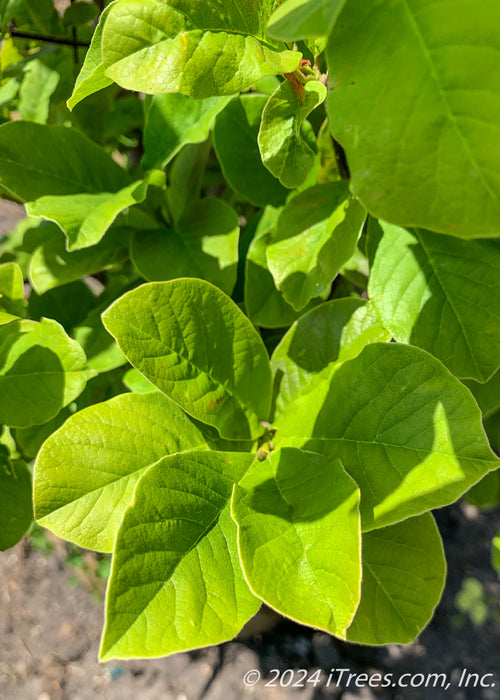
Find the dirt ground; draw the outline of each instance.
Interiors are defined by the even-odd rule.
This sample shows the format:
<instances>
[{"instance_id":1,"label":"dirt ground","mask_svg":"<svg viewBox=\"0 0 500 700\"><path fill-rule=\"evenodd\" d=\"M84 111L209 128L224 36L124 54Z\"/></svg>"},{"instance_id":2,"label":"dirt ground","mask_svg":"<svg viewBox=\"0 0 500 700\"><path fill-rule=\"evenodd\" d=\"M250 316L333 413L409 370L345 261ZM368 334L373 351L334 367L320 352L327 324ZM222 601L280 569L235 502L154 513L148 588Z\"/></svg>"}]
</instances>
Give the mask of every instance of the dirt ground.
<instances>
[{"instance_id":1,"label":"dirt ground","mask_svg":"<svg viewBox=\"0 0 500 700\"><path fill-rule=\"evenodd\" d=\"M0 555L0 700L239 700L244 697L261 700L320 700L330 698L373 700L436 700L445 696L458 700L500 700L500 583L490 564L490 541L500 528L500 509L483 514L465 503L437 511L436 516L444 541L448 564L448 577L445 593L432 621L416 642L408 646L394 645L378 648L349 645L337 641L325 634L281 620L264 610L256 623L236 640L219 647L157 660L98 663L97 654L103 615L102 595L105 584L68 563L68 548L63 542L52 537L53 552L35 548L33 538ZM396 678L405 673L447 673L452 683L446 694L441 688L374 689L306 684L305 688L266 687L271 669L288 669L320 669L323 682L332 668L346 668L359 673L393 673ZM483 624L472 624L470 617L456 609L456 596L466 579L476 579L482 586L482 605L487 612ZM487 688L456 688L457 681L464 667L473 674L494 673L496 686ZM21 206L0 201L0 234L10 229L23 214ZM259 670L263 679L253 687L243 687L243 675L251 669ZM84 553L83 561L92 564L96 560Z\"/></svg>"},{"instance_id":2,"label":"dirt ground","mask_svg":"<svg viewBox=\"0 0 500 700\"><path fill-rule=\"evenodd\" d=\"M324 680L332 668L346 668L359 673L447 673L455 683L463 668L479 674L492 673L496 675L496 688L450 689L446 695L457 700L495 700L500 697L500 584L489 563L489 549L492 537L500 526L500 511L484 514L465 504L444 509L437 514L446 549L449 571L445 594L431 623L414 644L374 648L343 644L324 634L281 620L268 632L248 630L242 638L218 647L156 660L98 663L97 654L103 615L103 602L95 600L85 579L73 588L75 568L67 563L66 546L60 541L50 555L35 549L26 541L0 556L0 698L7 700L201 700L238 700L246 697L267 700L278 700L299 697L308 700L332 698L372 700L442 698L443 690L430 688L414 690L322 687L297 689L264 686L271 669L321 669ZM465 576L482 582L489 618L477 627L455 607L455 597ZM264 680L249 689L243 686L243 675L251 669L259 670ZM268 612L258 624L274 621Z\"/></svg>"}]
</instances>

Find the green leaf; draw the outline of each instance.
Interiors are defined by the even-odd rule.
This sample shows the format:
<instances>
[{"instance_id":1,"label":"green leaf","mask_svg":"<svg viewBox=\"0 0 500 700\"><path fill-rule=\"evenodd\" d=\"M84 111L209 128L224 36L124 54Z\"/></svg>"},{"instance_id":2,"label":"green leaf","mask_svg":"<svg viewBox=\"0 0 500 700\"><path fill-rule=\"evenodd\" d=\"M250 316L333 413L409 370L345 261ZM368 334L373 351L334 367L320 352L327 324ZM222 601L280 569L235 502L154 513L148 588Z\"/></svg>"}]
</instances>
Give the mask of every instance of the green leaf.
<instances>
[{"instance_id":1,"label":"green leaf","mask_svg":"<svg viewBox=\"0 0 500 700\"><path fill-rule=\"evenodd\" d=\"M169 185L167 191L167 200L170 217L174 224L181 220L186 210L195 202L200 199L205 169L211 152L211 138L200 144L188 144L183 148L174 161L170 171Z\"/></svg>"},{"instance_id":2,"label":"green leaf","mask_svg":"<svg viewBox=\"0 0 500 700\"><path fill-rule=\"evenodd\" d=\"M359 355L366 345L377 342L390 340L390 336L382 327L372 304L358 298L332 300L313 309L296 321L283 338L273 353L271 364L274 376L275 419L279 419L297 399L312 390L322 381L330 376L332 368L338 363L347 361Z\"/></svg>"},{"instance_id":3,"label":"green leaf","mask_svg":"<svg viewBox=\"0 0 500 700\"><path fill-rule=\"evenodd\" d=\"M11 321L25 316L26 312L24 298L24 284L22 272L18 264L14 262L8 262L0 265L0 326Z\"/></svg>"},{"instance_id":4,"label":"green leaf","mask_svg":"<svg viewBox=\"0 0 500 700\"><path fill-rule=\"evenodd\" d=\"M327 104L333 135L345 149L351 173L351 189L372 215L402 226L415 226L467 238L500 236L500 150L492 145L500 141L500 86L497 51L500 40L500 4L495 0L485 0L479 4L464 0L444 0L422 4L419 0L375 1L349 0L330 36L327 54L331 87Z\"/></svg>"},{"instance_id":5,"label":"green leaf","mask_svg":"<svg viewBox=\"0 0 500 700\"><path fill-rule=\"evenodd\" d=\"M60 35L62 32L62 24L60 16L56 9L52 0L36 0L36 3L31 0L22 0L18 3L13 3L14 7L14 14L16 22L16 26L21 29L28 29L31 33L35 32L40 34L51 35Z\"/></svg>"},{"instance_id":6,"label":"green leaf","mask_svg":"<svg viewBox=\"0 0 500 700\"><path fill-rule=\"evenodd\" d=\"M260 602L251 593L241 571L236 544L236 527L230 517L229 506L233 486L249 467L253 456L241 453L198 452L181 454L164 459L149 470L138 484L132 505L126 512L117 538L106 602L106 619L100 654L101 659L160 656L175 652L227 641L235 636L247 620L257 612Z\"/></svg>"},{"instance_id":7,"label":"green leaf","mask_svg":"<svg viewBox=\"0 0 500 700\"><path fill-rule=\"evenodd\" d=\"M276 445L293 445L341 459L346 471L354 478L361 490L361 511L363 531L382 527L454 501L489 471L497 468L500 464L488 445L481 423L480 412L470 392L436 359L418 348L390 343L376 343L365 348L359 356L333 368L331 376L293 404L277 425Z\"/></svg>"},{"instance_id":8,"label":"green leaf","mask_svg":"<svg viewBox=\"0 0 500 700\"><path fill-rule=\"evenodd\" d=\"M127 360L115 341L107 332L102 322L101 317L102 306L92 310L73 330L72 334L75 340L79 343L86 353L89 367L100 373L109 371L126 364Z\"/></svg>"},{"instance_id":9,"label":"green leaf","mask_svg":"<svg viewBox=\"0 0 500 700\"><path fill-rule=\"evenodd\" d=\"M293 189L303 184L314 165L316 146L314 132L307 136L306 117L325 100L327 92L324 85L316 81L308 82L295 88L289 80L284 80L270 98L263 111L258 140L259 148L263 164L286 188Z\"/></svg>"},{"instance_id":10,"label":"green leaf","mask_svg":"<svg viewBox=\"0 0 500 700\"><path fill-rule=\"evenodd\" d=\"M105 402L88 407L70 417L62 427L50 436L41 449L35 466L34 483L35 516L38 522L58 535L85 547L102 551L111 551L122 516L131 501L137 481L152 465L165 456L186 450L207 449L206 439L200 428L175 405L159 392L145 394L123 394Z\"/></svg>"},{"instance_id":11,"label":"green leaf","mask_svg":"<svg viewBox=\"0 0 500 700\"><path fill-rule=\"evenodd\" d=\"M495 537L493 538L492 545L492 566L500 577L500 533Z\"/></svg>"},{"instance_id":12,"label":"green leaf","mask_svg":"<svg viewBox=\"0 0 500 700\"><path fill-rule=\"evenodd\" d=\"M145 393L156 392L159 390L137 370L132 368L127 371L123 377L123 383L127 389L128 389L132 392L139 393Z\"/></svg>"},{"instance_id":13,"label":"green leaf","mask_svg":"<svg viewBox=\"0 0 500 700\"><path fill-rule=\"evenodd\" d=\"M214 11L204 8L195 0L179 3L174 0L166 4L151 0L121 0L111 8L104 24L102 39L102 55L106 75L124 88L154 94L178 92L198 99L240 93L261 77L293 71L299 66L300 54L293 51L280 51L261 40L261 32L255 22L254 5L240 6L234 11L218 4ZM192 58L195 53L203 57L200 61ZM270 9L270 3L266 2L261 7Z\"/></svg>"},{"instance_id":14,"label":"green leaf","mask_svg":"<svg viewBox=\"0 0 500 700\"><path fill-rule=\"evenodd\" d=\"M268 35L273 38L288 42L310 38L315 39L322 35L326 35L330 33L344 5L347 0L287 0L277 8L269 20Z\"/></svg>"},{"instance_id":15,"label":"green leaf","mask_svg":"<svg viewBox=\"0 0 500 700\"><path fill-rule=\"evenodd\" d=\"M276 235L266 253L269 266L277 287L297 312L304 308L312 298L328 296L333 281L343 265L353 254L366 217L364 209L349 195L348 186L344 180L308 188L295 196L284 208L278 220Z\"/></svg>"},{"instance_id":16,"label":"green leaf","mask_svg":"<svg viewBox=\"0 0 500 700\"><path fill-rule=\"evenodd\" d=\"M490 472L471 488L465 495L466 501L483 510L488 510L497 507L500 503L500 473L498 470Z\"/></svg>"},{"instance_id":17,"label":"green leaf","mask_svg":"<svg viewBox=\"0 0 500 700\"><path fill-rule=\"evenodd\" d=\"M384 325L397 341L416 345L430 352L444 363L456 376L486 381L500 366L500 328L498 321L500 314L500 246L494 241L466 241L417 229L407 230L382 222L378 225L371 222L369 249L373 260L369 282L368 291Z\"/></svg>"},{"instance_id":18,"label":"green leaf","mask_svg":"<svg viewBox=\"0 0 500 700\"><path fill-rule=\"evenodd\" d=\"M80 280L58 288L52 289L40 296L31 291L28 301L28 315L32 320L39 321L42 317L49 318L56 318L66 332L70 333L74 326L80 323L97 304L99 300L84 282Z\"/></svg>"},{"instance_id":19,"label":"green leaf","mask_svg":"<svg viewBox=\"0 0 500 700\"><path fill-rule=\"evenodd\" d=\"M31 475L25 463L19 460L12 460L8 457L7 450L4 446L0 444L0 550L4 551L15 545L27 531L33 519L33 514L31 498Z\"/></svg>"},{"instance_id":20,"label":"green leaf","mask_svg":"<svg viewBox=\"0 0 500 700\"><path fill-rule=\"evenodd\" d=\"M14 321L0 328L0 392L2 399L0 406L0 424L21 427L44 423L50 420L66 405L75 399L83 390L88 379L95 376L95 372L87 368L85 354L78 344L67 336L62 327L55 321L43 318L40 323L26 320Z\"/></svg>"},{"instance_id":21,"label":"green leaf","mask_svg":"<svg viewBox=\"0 0 500 700\"><path fill-rule=\"evenodd\" d=\"M120 213L145 200L151 180L158 181L156 170L150 177L137 181L114 193L80 194L41 197L34 202L27 205L28 214L32 216L41 216L58 224L66 235L68 240L67 247L69 252L92 246L99 242Z\"/></svg>"},{"instance_id":22,"label":"green leaf","mask_svg":"<svg viewBox=\"0 0 500 700\"><path fill-rule=\"evenodd\" d=\"M112 80L106 76L102 59L102 32L105 20L111 7L107 7L102 14L98 25L92 38L91 44L87 53L81 70L78 76L71 96L67 102L67 106L71 111L80 102L88 96L105 88L112 84Z\"/></svg>"},{"instance_id":23,"label":"green leaf","mask_svg":"<svg viewBox=\"0 0 500 700\"><path fill-rule=\"evenodd\" d=\"M230 439L253 439L265 432L260 422L268 418L271 398L271 370L265 346L250 322L229 297L206 281L181 279L169 282L147 284L126 294L115 302L103 315L104 325L115 338L129 360L141 373L193 417L217 428L222 437Z\"/></svg>"},{"instance_id":24,"label":"green leaf","mask_svg":"<svg viewBox=\"0 0 500 700\"><path fill-rule=\"evenodd\" d=\"M406 644L413 641L432 617L435 608L440 599L446 576L446 564L440 535L432 515L428 513L363 535L362 543L363 559L363 577L360 603L353 621L346 634L346 639L351 642L382 645L391 643Z\"/></svg>"},{"instance_id":25,"label":"green leaf","mask_svg":"<svg viewBox=\"0 0 500 700\"><path fill-rule=\"evenodd\" d=\"M11 121L0 126L0 184L14 195L24 201L31 202L46 195L71 195L83 193L115 192L129 183L128 175L107 153L75 129L60 126L42 125L29 122Z\"/></svg>"},{"instance_id":26,"label":"green leaf","mask_svg":"<svg viewBox=\"0 0 500 700\"><path fill-rule=\"evenodd\" d=\"M91 275L125 261L129 255L129 244L131 229L123 227L112 227L97 245L71 252L66 251L66 238L58 228L55 235L51 237L47 236L42 245L36 248L31 258L29 266L29 278L37 294L41 294L53 288L78 280L87 275Z\"/></svg>"},{"instance_id":27,"label":"green leaf","mask_svg":"<svg viewBox=\"0 0 500 700\"><path fill-rule=\"evenodd\" d=\"M19 95L19 111L21 119L46 125L49 115L50 101L60 81L60 77L59 73L48 65L43 60L37 59L32 59L27 65L24 72L25 76L21 85Z\"/></svg>"},{"instance_id":28,"label":"green leaf","mask_svg":"<svg viewBox=\"0 0 500 700\"><path fill-rule=\"evenodd\" d=\"M250 245L245 262L245 279L244 296L247 313L254 324L266 328L275 328L288 327L303 313L321 302L321 299L312 300L303 311L297 312L286 301L275 285L274 280L268 266L266 254L268 248L271 244L280 210L272 207L266 207L257 226L255 236Z\"/></svg>"},{"instance_id":29,"label":"green leaf","mask_svg":"<svg viewBox=\"0 0 500 700\"><path fill-rule=\"evenodd\" d=\"M482 383L472 380L467 380L464 382L474 396L481 410L484 419L493 415L500 407L500 371L496 371L487 382Z\"/></svg>"},{"instance_id":30,"label":"green leaf","mask_svg":"<svg viewBox=\"0 0 500 700\"><path fill-rule=\"evenodd\" d=\"M65 9L63 17L63 23L65 27L74 27L89 23L96 19L99 13L99 10L97 6L94 2L89 2L81 0L73 3Z\"/></svg>"},{"instance_id":31,"label":"green leaf","mask_svg":"<svg viewBox=\"0 0 500 700\"><path fill-rule=\"evenodd\" d=\"M217 198L206 198L190 207L187 214L178 224L176 229L164 229L137 233L132 240L131 256L141 275L148 281L169 280L181 277L197 277L211 282L230 295L235 287L237 270L239 226L237 213L228 204Z\"/></svg>"},{"instance_id":32,"label":"green leaf","mask_svg":"<svg viewBox=\"0 0 500 700\"><path fill-rule=\"evenodd\" d=\"M268 458L254 467L235 489L231 512L238 526L238 547L245 576L253 592L268 605L294 620L343 636L353 618L359 601L361 578L361 542L359 512L359 492L355 483L344 470L340 461L294 448L284 448L270 454Z\"/></svg>"},{"instance_id":33,"label":"green leaf","mask_svg":"<svg viewBox=\"0 0 500 700\"><path fill-rule=\"evenodd\" d=\"M284 202L288 191L276 180L262 163L258 143L258 136L262 112L268 100L267 95L248 94L232 100L217 118L214 130L214 143L218 158L225 178L233 190L240 196L257 206L273 205L278 206Z\"/></svg>"},{"instance_id":34,"label":"green leaf","mask_svg":"<svg viewBox=\"0 0 500 700\"><path fill-rule=\"evenodd\" d=\"M177 154L184 145L191 143L200 143L206 140L215 122L215 117L224 109L231 97L218 97L196 100L177 93L164 95L158 95L153 98L147 110L146 120L143 137L144 149L143 167L147 169L162 168Z\"/></svg>"}]
</instances>

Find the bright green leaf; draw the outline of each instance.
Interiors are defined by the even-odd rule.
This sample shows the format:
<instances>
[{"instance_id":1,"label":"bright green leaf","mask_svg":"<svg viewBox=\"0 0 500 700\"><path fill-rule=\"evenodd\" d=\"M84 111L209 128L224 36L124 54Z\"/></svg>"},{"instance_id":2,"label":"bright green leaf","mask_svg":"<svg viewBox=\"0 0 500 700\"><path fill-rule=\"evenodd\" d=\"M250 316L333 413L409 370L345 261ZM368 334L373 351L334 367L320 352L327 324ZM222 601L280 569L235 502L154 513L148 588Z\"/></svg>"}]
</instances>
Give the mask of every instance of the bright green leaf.
<instances>
[{"instance_id":1,"label":"bright green leaf","mask_svg":"<svg viewBox=\"0 0 500 700\"><path fill-rule=\"evenodd\" d=\"M371 223L369 248L373 259L368 290L383 324L397 341L413 344L427 350L442 361L456 376L486 381L500 366L500 245L495 241L482 240L466 241L418 229L406 230L383 222Z\"/></svg>"},{"instance_id":2,"label":"bright green leaf","mask_svg":"<svg viewBox=\"0 0 500 700\"><path fill-rule=\"evenodd\" d=\"M333 281L343 265L353 255L366 215L365 211L349 194L347 185L343 180L306 189L293 198L284 208L278 220L276 235L266 252L269 267L278 288L283 294L286 300L297 311L303 309L312 298L328 296Z\"/></svg>"},{"instance_id":3,"label":"bright green leaf","mask_svg":"<svg viewBox=\"0 0 500 700\"><path fill-rule=\"evenodd\" d=\"M179 651L223 642L233 638L247 620L257 612L260 602L251 593L241 571L236 544L236 527L230 516L229 507L233 486L249 467L253 457L243 453L191 452L164 459L148 471L138 484L132 505L126 512L118 534L106 602L106 619L100 654L101 660L132 657L156 657Z\"/></svg>"},{"instance_id":4,"label":"bright green leaf","mask_svg":"<svg viewBox=\"0 0 500 700\"><path fill-rule=\"evenodd\" d=\"M169 282L147 284L126 294L115 302L103 315L104 325L115 338L131 363L152 382L193 417L217 428L222 437L230 439L254 439L263 433L262 421L268 418L271 398L271 370L264 344L252 325L230 298L214 286L201 280L183 279Z\"/></svg>"},{"instance_id":5,"label":"bright green leaf","mask_svg":"<svg viewBox=\"0 0 500 700\"><path fill-rule=\"evenodd\" d=\"M492 566L500 577L500 533L492 540Z\"/></svg>"},{"instance_id":6,"label":"bright green leaf","mask_svg":"<svg viewBox=\"0 0 500 700\"><path fill-rule=\"evenodd\" d=\"M35 468L34 489L35 515L38 522L58 535L85 547L102 551L111 551L122 516L131 501L135 486L140 478L152 465L165 456L186 450L207 449L206 439L200 429L174 404L159 392L145 394L124 394L84 409L68 419L65 424L48 438L38 456Z\"/></svg>"},{"instance_id":7,"label":"bright green leaf","mask_svg":"<svg viewBox=\"0 0 500 700\"><path fill-rule=\"evenodd\" d=\"M51 98L57 87L60 79L59 73L48 65L41 59L32 59L27 65L25 69L25 76L21 85L19 95L19 109L20 115L23 120L46 124L49 114L50 102Z\"/></svg>"},{"instance_id":8,"label":"bright green leaf","mask_svg":"<svg viewBox=\"0 0 500 700\"><path fill-rule=\"evenodd\" d=\"M446 576L446 564L440 535L432 515L429 513L362 535L362 556L363 578L360 603L353 621L346 634L347 641L363 644L407 644L414 640L431 618L442 593Z\"/></svg>"},{"instance_id":9,"label":"bright green leaf","mask_svg":"<svg viewBox=\"0 0 500 700\"><path fill-rule=\"evenodd\" d=\"M127 389L128 389L132 392L139 393L145 393L156 392L159 390L137 370L132 368L127 371L123 377L123 383Z\"/></svg>"},{"instance_id":10,"label":"bright green leaf","mask_svg":"<svg viewBox=\"0 0 500 700\"><path fill-rule=\"evenodd\" d=\"M68 239L67 247L69 252L92 246L99 242L120 213L135 205L144 201L146 197L151 177L137 181L114 193L78 194L42 197L27 205L27 211L32 216L41 216L58 224L65 233ZM156 172L151 175L156 180Z\"/></svg>"},{"instance_id":11,"label":"bright green leaf","mask_svg":"<svg viewBox=\"0 0 500 700\"><path fill-rule=\"evenodd\" d=\"M499 467L500 463L489 447L481 423L481 414L471 394L440 362L424 351L414 347L387 343L376 343L365 348L359 356L335 367L330 377L295 402L279 423L275 440L277 445L294 445L341 459L346 470L354 478L361 490L361 511L363 531L382 527L454 501L489 471Z\"/></svg>"},{"instance_id":12,"label":"bright green leaf","mask_svg":"<svg viewBox=\"0 0 500 700\"><path fill-rule=\"evenodd\" d=\"M295 88L289 80L284 80L270 98L263 111L258 140L259 148L263 164L286 188L293 189L303 184L314 164L315 156L315 137L312 131L312 142L305 129L307 116L325 100L327 91L324 85L316 81L311 81L302 86Z\"/></svg>"},{"instance_id":13,"label":"bright green leaf","mask_svg":"<svg viewBox=\"0 0 500 700\"><path fill-rule=\"evenodd\" d=\"M189 143L200 143L206 140L215 122L215 118L228 103L231 97L217 97L200 100L195 100L180 94L173 93L165 95L158 95L153 98L147 112L143 141L145 152L143 160L144 169L162 168L178 153L183 146Z\"/></svg>"},{"instance_id":14,"label":"bright green leaf","mask_svg":"<svg viewBox=\"0 0 500 700\"><path fill-rule=\"evenodd\" d=\"M351 189L372 215L402 226L415 226L468 238L500 236L500 64L497 53L500 42L500 4L495 0L474 3L469 0L445 0L423 3L419 0L374 1L349 0L330 36L327 57L330 79L330 89L327 106L333 135L345 149L351 174Z\"/></svg>"},{"instance_id":15,"label":"bright green leaf","mask_svg":"<svg viewBox=\"0 0 500 700\"><path fill-rule=\"evenodd\" d=\"M121 0L112 6L105 21L102 36L102 55L106 75L124 88L154 94L178 92L200 99L214 96L231 95L244 90L261 77L293 71L299 66L300 54L290 50L278 51L252 34L260 29L255 24L254 4L238 7L238 11L228 11L220 4L214 9L215 23L211 8L207 12L197 0L180 4L179 10L175 9L178 2L159 3L155 0ZM199 61L192 59L195 53L204 58ZM271 4L266 2L262 8Z\"/></svg>"},{"instance_id":16,"label":"bright green leaf","mask_svg":"<svg viewBox=\"0 0 500 700\"><path fill-rule=\"evenodd\" d=\"M24 296L24 284L22 272L18 264L14 262L8 262L0 265L0 325L4 324L26 315Z\"/></svg>"},{"instance_id":17,"label":"bright green leaf","mask_svg":"<svg viewBox=\"0 0 500 700\"><path fill-rule=\"evenodd\" d=\"M316 38L330 33L344 5L347 0L288 0L278 6L278 7L271 17L268 26L268 34L273 38L289 42L309 38Z\"/></svg>"},{"instance_id":18,"label":"bright green leaf","mask_svg":"<svg viewBox=\"0 0 500 700\"><path fill-rule=\"evenodd\" d=\"M12 322L0 328L0 392L2 399L0 406L0 424L22 427L47 422L82 392L88 379L95 376L95 372L87 368L85 354L79 345L68 337L61 326L55 321L43 318L40 323L26 320Z\"/></svg>"},{"instance_id":19,"label":"bright green leaf","mask_svg":"<svg viewBox=\"0 0 500 700\"><path fill-rule=\"evenodd\" d=\"M105 20L111 7L107 7L102 14L98 25L92 38L91 44L85 58L84 63L76 81L73 92L67 103L68 109L73 110L76 105L88 96L105 88L112 84L112 80L106 76L102 59L102 53L101 49L102 39L102 32Z\"/></svg>"},{"instance_id":20,"label":"bright green leaf","mask_svg":"<svg viewBox=\"0 0 500 700\"><path fill-rule=\"evenodd\" d=\"M283 296L276 287L271 273L268 266L266 254L268 248L271 244L279 213L278 209L267 206L257 227L255 238L250 245L246 259L244 296L247 313L255 325L267 328L274 328L289 327L300 315L285 300ZM303 313L322 301L321 299L314 299L301 313Z\"/></svg>"},{"instance_id":21,"label":"bright green leaf","mask_svg":"<svg viewBox=\"0 0 500 700\"><path fill-rule=\"evenodd\" d=\"M355 483L344 470L340 461L294 448L284 448L270 454L268 458L254 467L235 489L231 511L238 525L238 547L245 576L253 592L267 604L281 613L298 621L343 636L353 618L359 601L361 577L361 543L359 513L359 492Z\"/></svg>"}]
</instances>

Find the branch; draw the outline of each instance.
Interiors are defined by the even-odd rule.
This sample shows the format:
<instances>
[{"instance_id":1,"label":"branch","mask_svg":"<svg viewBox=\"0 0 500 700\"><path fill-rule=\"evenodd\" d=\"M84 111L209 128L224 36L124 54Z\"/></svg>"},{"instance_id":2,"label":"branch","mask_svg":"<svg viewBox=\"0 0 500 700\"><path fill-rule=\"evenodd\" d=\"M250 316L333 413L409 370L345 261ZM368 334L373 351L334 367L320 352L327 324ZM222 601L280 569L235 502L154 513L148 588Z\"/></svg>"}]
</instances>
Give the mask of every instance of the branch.
<instances>
[{"instance_id":1,"label":"branch","mask_svg":"<svg viewBox=\"0 0 500 700\"><path fill-rule=\"evenodd\" d=\"M42 42L58 44L76 47L84 47L88 48L90 44L87 42L66 38L59 37L47 36L19 31L9 25L9 32L11 37L24 38Z\"/></svg>"}]
</instances>

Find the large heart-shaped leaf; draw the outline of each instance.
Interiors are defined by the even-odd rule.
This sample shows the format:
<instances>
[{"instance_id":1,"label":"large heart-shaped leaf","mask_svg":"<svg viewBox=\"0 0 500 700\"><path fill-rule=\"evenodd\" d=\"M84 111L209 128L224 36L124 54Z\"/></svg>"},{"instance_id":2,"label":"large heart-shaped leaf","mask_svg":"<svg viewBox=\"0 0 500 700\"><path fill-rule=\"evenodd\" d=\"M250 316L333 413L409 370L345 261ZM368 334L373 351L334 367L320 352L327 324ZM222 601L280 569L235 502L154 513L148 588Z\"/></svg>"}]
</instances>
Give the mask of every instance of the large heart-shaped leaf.
<instances>
[{"instance_id":1,"label":"large heart-shaped leaf","mask_svg":"<svg viewBox=\"0 0 500 700\"><path fill-rule=\"evenodd\" d=\"M102 55L106 76L128 89L154 94L177 92L197 98L234 94L244 90L261 77L293 71L299 66L300 54L280 46L273 46L263 39L263 29L272 6L270 2L259 3L259 13L255 13L255 3L227 7L219 3L215 6L196 0L180 3L175 0L164 3L157 0L120 0L111 8L104 24L102 39ZM204 57L200 62L193 58L195 53Z\"/></svg>"},{"instance_id":2,"label":"large heart-shaped leaf","mask_svg":"<svg viewBox=\"0 0 500 700\"><path fill-rule=\"evenodd\" d=\"M370 243L372 262L368 291L384 325L399 342L411 343L427 350L437 357L457 376L485 382L500 365L500 244L489 240L466 241L418 229L405 229L383 222L378 225L372 222L370 233Z\"/></svg>"},{"instance_id":3,"label":"large heart-shaped leaf","mask_svg":"<svg viewBox=\"0 0 500 700\"><path fill-rule=\"evenodd\" d=\"M192 416L217 428L222 437L230 439L253 439L265 432L260 421L268 419L271 399L271 369L265 346L250 322L229 297L212 285L200 280L182 279L169 282L147 284L126 294L115 302L103 315L103 321L131 363L152 382Z\"/></svg>"},{"instance_id":4,"label":"large heart-shaped leaf","mask_svg":"<svg viewBox=\"0 0 500 700\"><path fill-rule=\"evenodd\" d=\"M14 321L0 327L0 392L2 399L0 406L0 424L21 427L44 423L50 420L65 406L76 398L84 390L87 380L97 373L87 367L85 354L81 347L67 336L63 329L56 321L43 318L40 323L26 320Z\"/></svg>"},{"instance_id":5,"label":"large heart-shaped leaf","mask_svg":"<svg viewBox=\"0 0 500 700\"><path fill-rule=\"evenodd\" d=\"M37 521L58 535L85 547L102 551L111 551L122 516L130 502L138 480L154 463L165 456L186 450L208 449L206 437L190 418L159 391L148 394L124 394L84 409L68 419L64 425L47 439L38 456L35 468L34 497Z\"/></svg>"},{"instance_id":6,"label":"large heart-shaped leaf","mask_svg":"<svg viewBox=\"0 0 500 700\"><path fill-rule=\"evenodd\" d=\"M353 618L359 601L361 574L360 558L361 550L359 511L359 492L355 483L344 470L339 460L293 448L284 448L270 454L268 458L254 467L235 489L231 511L238 525L238 546L245 576L254 593L276 610L300 622L343 636Z\"/></svg>"},{"instance_id":7,"label":"large heart-shaped leaf","mask_svg":"<svg viewBox=\"0 0 500 700\"><path fill-rule=\"evenodd\" d=\"M490 470L498 468L500 463L489 447L481 422L481 414L471 394L440 362L424 351L414 347L387 343L376 343L366 347L359 356L333 368L331 376L295 402L277 425L276 445L291 444L341 459L344 466L360 487L362 524L364 531L388 525L454 501Z\"/></svg>"},{"instance_id":8,"label":"large heart-shaped leaf","mask_svg":"<svg viewBox=\"0 0 500 700\"><path fill-rule=\"evenodd\" d=\"M253 456L240 453L198 452L181 454L163 459L149 470L138 484L131 507L127 510L118 534L106 602L106 619L100 654L101 660L134 656L153 657L206 645L221 643L234 637L249 618L258 611L260 601L252 595L242 573L236 545L236 526L231 519L229 508L233 486L250 466Z\"/></svg>"},{"instance_id":9,"label":"large heart-shaped leaf","mask_svg":"<svg viewBox=\"0 0 500 700\"><path fill-rule=\"evenodd\" d=\"M327 104L333 136L344 146L352 176L351 188L372 215L402 226L415 226L464 237L487 237L500 235L500 72L497 49L500 44L500 4L496 1L444 0L423 3L419 0L348 0L330 36L327 56L330 75L330 90Z\"/></svg>"},{"instance_id":10,"label":"large heart-shaped leaf","mask_svg":"<svg viewBox=\"0 0 500 700\"><path fill-rule=\"evenodd\" d=\"M384 644L393 643L406 644L414 640L430 619L441 596L446 576L446 564L441 539L432 515L429 513L377 530L362 534L362 556L363 576L360 602L353 621L346 633L346 640L362 644Z\"/></svg>"}]
</instances>

